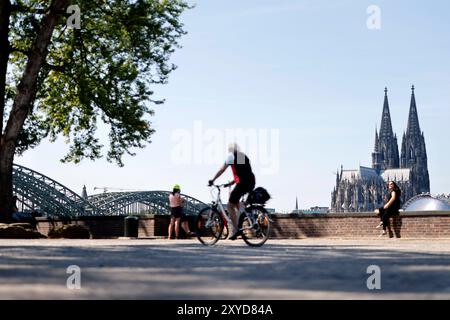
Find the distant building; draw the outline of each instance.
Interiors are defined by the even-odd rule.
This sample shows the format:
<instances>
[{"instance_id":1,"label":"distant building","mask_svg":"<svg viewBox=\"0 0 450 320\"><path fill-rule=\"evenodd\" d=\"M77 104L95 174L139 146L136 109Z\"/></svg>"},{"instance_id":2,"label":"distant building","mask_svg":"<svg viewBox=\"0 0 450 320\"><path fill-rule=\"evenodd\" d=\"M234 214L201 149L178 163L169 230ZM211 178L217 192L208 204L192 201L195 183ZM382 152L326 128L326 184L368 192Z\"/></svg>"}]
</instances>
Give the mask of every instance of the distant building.
<instances>
[{"instance_id":1,"label":"distant building","mask_svg":"<svg viewBox=\"0 0 450 320\"><path fill-rule=\"evenodd\" d=\"M330 209L329 207L324 207L314 206L316 207L312 207L309 209L296 209L291 212L291 214L324 214L329 213Z\"/></svg>"},{"instance_id":2,"label":"distant building","mask_svg":"<svg viewBox=\"0 0 450 320\"><path fill-rule=\"evenodd\" d=\"M330 209L329 207L320 207L317 206L313 207L309 208L311 209L303 210L303 213L308 214L314 214L329 213Z\"/></svg>"},{"instance_id":3,"label":"distant building","mask_svg":"<svg viewBox=\"0 0 450 320\"><path fill-rule=\"evenodd\" d=\"M375 132L375 142L371 168L361 166L355 170L340 170L336 176L336 185L331 194L331 212L354 212L371 211L383 205L386 200L387 190L387 182L391 180L395 181L402 191L402 204L418 194L430 192L430 185L427 161L427 155L424 134L420 128L413 85L412 90L407 129L402 138L401 155L399 156L397 137L393 132L388 102L387 87L385 91L383 110L380 130Z\"/></svg>"},{"instance_id":4,"label":"distant building","mask_svg":"<svg viewBox=\"0 0 450 320\"><path fill-rule=\"evenodd\" d=\"M82 198L87 200L88 198L87 189L86 191L86 187L84 184L82 191Z\"/></svg>"}]
</instances>

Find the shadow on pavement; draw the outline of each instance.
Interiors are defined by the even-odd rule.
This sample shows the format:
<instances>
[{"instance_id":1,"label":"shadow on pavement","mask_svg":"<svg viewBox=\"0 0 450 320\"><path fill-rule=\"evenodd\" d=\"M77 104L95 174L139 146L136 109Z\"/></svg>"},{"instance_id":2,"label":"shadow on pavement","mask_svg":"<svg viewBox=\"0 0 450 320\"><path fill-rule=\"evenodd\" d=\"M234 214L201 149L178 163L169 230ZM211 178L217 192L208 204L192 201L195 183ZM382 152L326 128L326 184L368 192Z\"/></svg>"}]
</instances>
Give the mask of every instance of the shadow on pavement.
<instances>
[{"instance_id":1,"label":"shadow on pavement","mask_svg":"<svg viewBox=\"0 0 450 320\"><path fill-rule=\"evenodd\" d=\"M128 245L90 247L26 246L2 246L0 258L0 286L42 285L64 285L67 277L66 268L70 265L78 265L82 269L83 284L91 290L91 294L117 299L139 298L148 299L228 299L233 297L233 289L250 293L254 290L267 290L267 299L271 299L270 290L307 291L320 291L350 293L369 293L365 283L370 274L366 273L368 265L378 265L382 272L382 293L441 293L450 295L450 255L444 254L407 251L394 248L383 249L351 245L295 245L268 243L262 248L252 248L245 245L220 245L213 247L204 247L199 244L180 241L169 245ZM127 291L114 290L115 286ZM23 297L28 297L25 291Z\"/></svg>"}]
</instances>

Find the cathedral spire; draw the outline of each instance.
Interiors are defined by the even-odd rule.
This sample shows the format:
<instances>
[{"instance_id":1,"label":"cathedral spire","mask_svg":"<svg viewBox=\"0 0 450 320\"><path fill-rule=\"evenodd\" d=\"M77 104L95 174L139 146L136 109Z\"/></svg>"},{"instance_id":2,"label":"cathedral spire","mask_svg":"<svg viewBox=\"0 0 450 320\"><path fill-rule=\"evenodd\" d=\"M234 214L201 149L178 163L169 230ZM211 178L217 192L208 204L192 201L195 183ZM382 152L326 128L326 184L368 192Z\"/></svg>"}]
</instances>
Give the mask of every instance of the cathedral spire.
<instances>
[{"instance_id":1,"label":"cathedral spire","mask_svg":"<svg viewBox=\"0 0 450 320\"><path fill-rule=\"evenodd\" d=\"M378 133L378 152L373 152L373 167L379 170L391 169L399 167L398 144L393 132L391 119L389 107L388 94L387 96L388 91L386 86L384 92L385 92L384 99L381 123L380 129Z\"/></svg>"},{"instance_id":2,"label":"cathedral spire","mask_svg":"<svg viewBox=\"0 0 450 320\"><path fill-rule=\"evenodd\" d=\"M421 134L419 122L418 117L417 109L414 90L415 90L415 88L413 84L411 90L412 90L409 114L407 128L407 135L419 135Z\"/></svg>"},{"instance_id":3,"label":"cathedral spire","mask_svg":"<svg viewBox=\"0 0 450 320\"><path fill-rule=\"evenodd\" d=\"M380 152L379 151L379 143L378 130L376 126L375 135L374 151L376 153Z\"/></svg>"},{"instance_id":4,"label":"cathedral spire","mask_svg":"<svg viewBox=\"0 0 450 320\"><path fill-rule=\"evenodd\" d=\"M408 168L412 171L411 174L414 180L414 186L412 194L417 194L430 191L430 186L427 159L426 146L424 136L420 129L416 103L415 96L415 87L412 86L411 100L406 133L403 137L402 145L401 164L401 168Z\"/></svg>"},{"instance_id":5,"label":"cathedral spire","mask_svg":"<svg viewBox=\"0 0 450 320\"><path fill-rule=\"evenodd\" d=\"M379 135L381 136L379 137L383 139L385 138L392 137L393 135L392 125L391 118L390 114L388 97L387 93L388 91L386 86L384 92L385 92L383 108L382 117Z\"/></svg>"},{"instance_id":6,"label":"cathedral spire","mask_svg":"<svg viewBox=\"0 0 450 320\"><path fill-rule=\"evenodd\" d=\"M376 126L375 134L375 138L374 151L372 154L372 168L376 170L378 173L381 169L381 156L379 143L379 139L377 127Z\"/></svg>"},{"instance_id":7,"label":"cathedral spire","mask_svg":"<svg viewBox=\"0 0 450 320\"><path fill-rule=\"evenodd\" d=\"M84 184L82 191L82 198L87 200L88 198L86 187Z\"/></svg>"}]
</instances>

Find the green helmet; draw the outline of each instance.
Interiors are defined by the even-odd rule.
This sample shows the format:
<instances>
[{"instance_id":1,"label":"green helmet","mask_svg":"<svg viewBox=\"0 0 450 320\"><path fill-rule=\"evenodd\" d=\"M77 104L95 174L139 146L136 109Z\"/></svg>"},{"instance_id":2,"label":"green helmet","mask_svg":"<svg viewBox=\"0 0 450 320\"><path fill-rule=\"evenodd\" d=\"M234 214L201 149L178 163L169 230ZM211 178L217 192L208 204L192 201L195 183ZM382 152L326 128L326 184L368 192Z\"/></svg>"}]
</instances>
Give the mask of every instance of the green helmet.
<instances>
[{"instance_id":1,"label":"green helmet","mask_svg":"<svg viewBox=\"0 0 450 320\"><path fill-rule=\"evenodd\" d=\"M181 190L180 186L177 184L175 184L173 188L175 190Z\"/></svg>"}]
</instances>

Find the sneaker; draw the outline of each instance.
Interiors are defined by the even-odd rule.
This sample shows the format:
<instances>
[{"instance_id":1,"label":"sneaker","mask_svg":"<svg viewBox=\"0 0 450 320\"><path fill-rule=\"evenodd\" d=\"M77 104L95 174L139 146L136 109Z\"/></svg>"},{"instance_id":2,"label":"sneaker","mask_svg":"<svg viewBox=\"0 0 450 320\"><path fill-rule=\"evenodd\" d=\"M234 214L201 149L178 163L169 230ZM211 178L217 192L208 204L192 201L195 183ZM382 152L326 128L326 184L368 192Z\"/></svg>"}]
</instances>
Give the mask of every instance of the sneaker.
<instances>
[{"instance_id":1,"label":"sneaker","mask_svg":"<svg viewBox=\"0 0 450 320\"><path fill-rule=\"evenodd\" d=\"M383 222L380 223L380 224L376 226L376 229L380 229L383 225Z\"/></svg>"},{"instance_id":2,"label":"sneaker","mask_svg":"<svg viewBox=\"0 0 450 320\"><path fill-rule=\"evenodd\" d=\"M196 233L191 231L187 233L187 235L192 237L196 236Z\"/></svg>"},{"instance_id":3,"label":"sneaker","mask_svg":"<svg viewBox=\"0 0 450 320\"><path fill-rule=\"evenodd\" d=\"M381 234L380 233L379 237L382 237L386 235L387 233L387 232L383 230Z\"/></svg>"}]
</instances>

